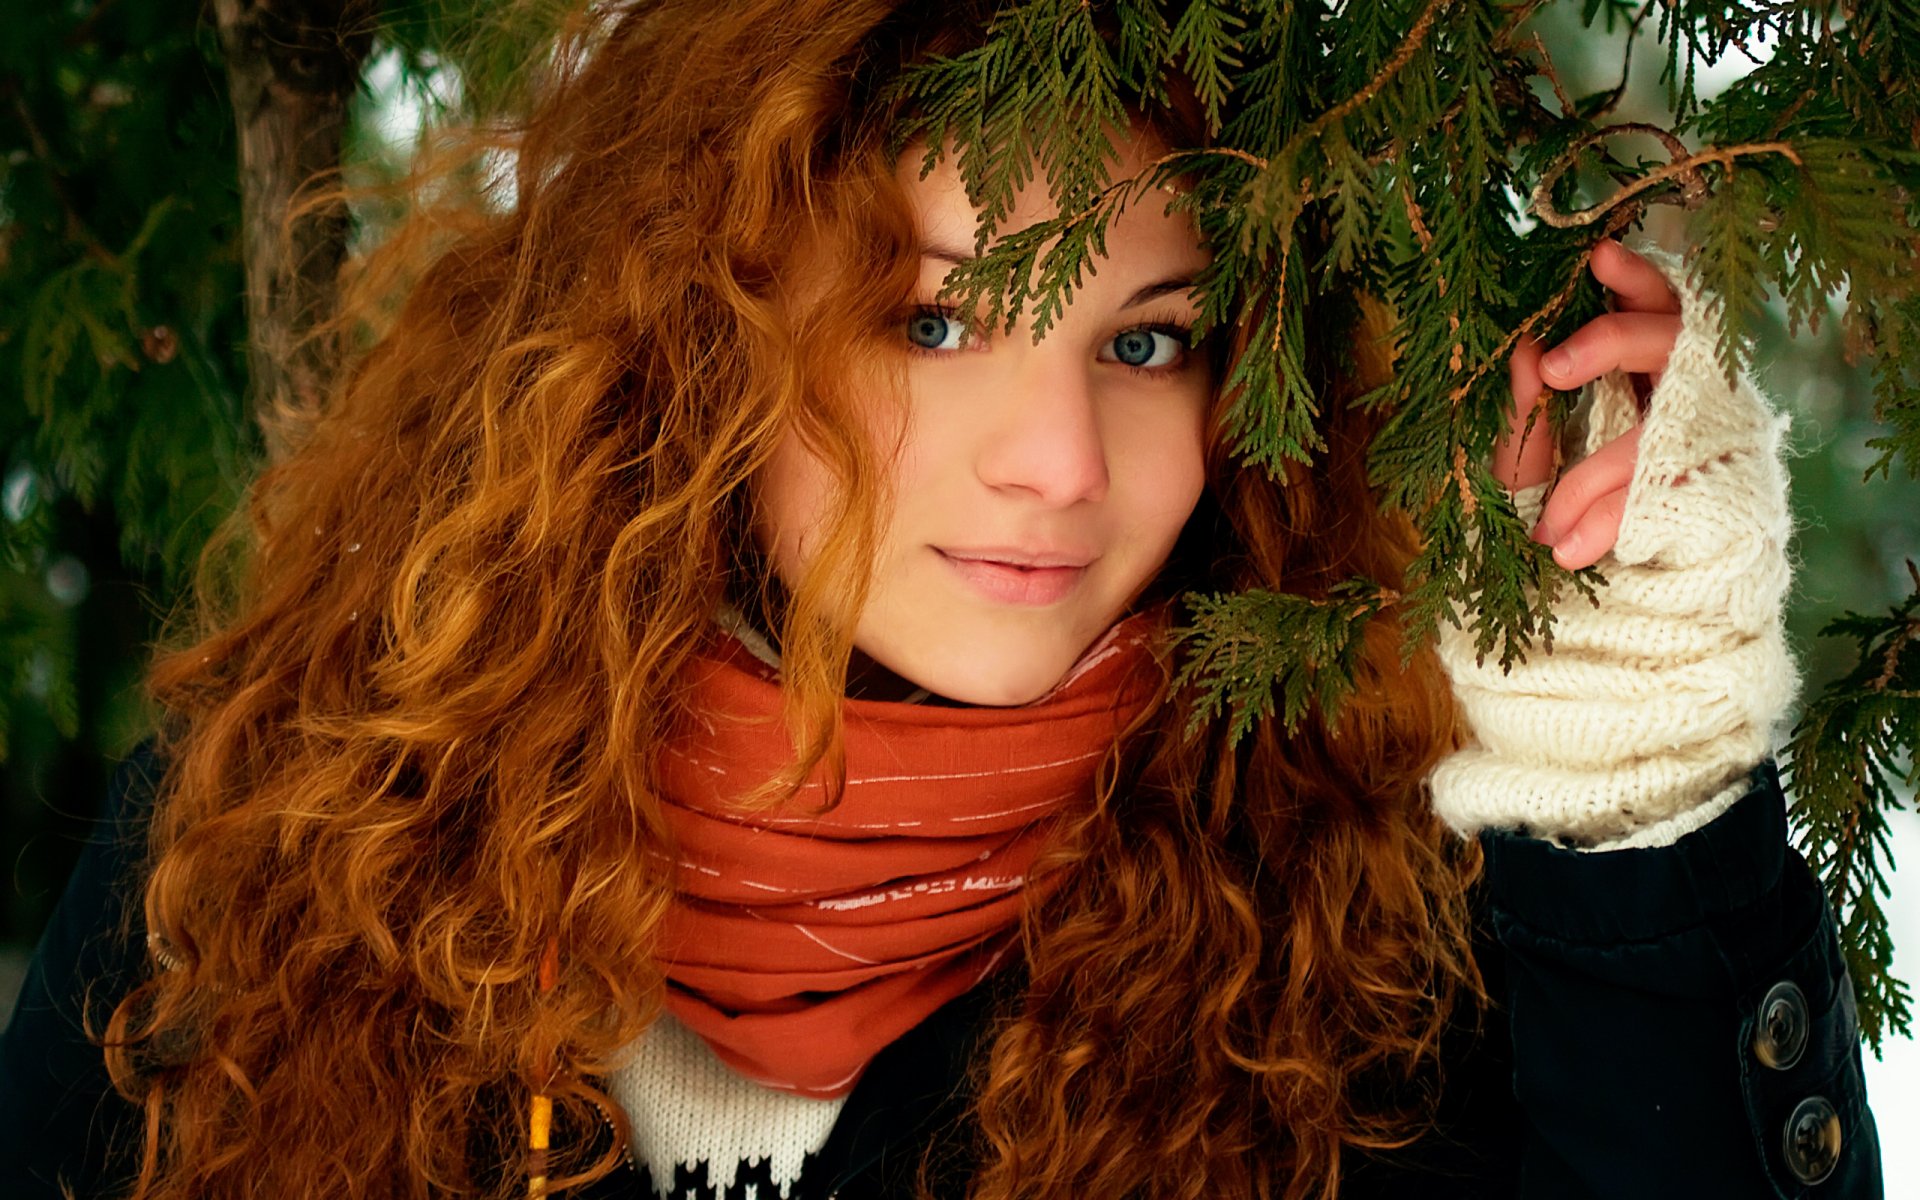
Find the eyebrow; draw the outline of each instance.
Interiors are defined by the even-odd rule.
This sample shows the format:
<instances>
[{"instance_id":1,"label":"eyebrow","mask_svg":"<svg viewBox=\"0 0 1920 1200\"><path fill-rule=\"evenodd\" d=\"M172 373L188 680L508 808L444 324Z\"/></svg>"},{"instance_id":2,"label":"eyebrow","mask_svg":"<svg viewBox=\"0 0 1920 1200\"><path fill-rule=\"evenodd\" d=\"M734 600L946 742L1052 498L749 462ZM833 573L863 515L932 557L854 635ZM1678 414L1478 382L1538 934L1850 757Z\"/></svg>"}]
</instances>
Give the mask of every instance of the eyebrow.
<instances>
[{"instance_id":1,"label":"eyebrow","mask_svg":"<svg viewBox=\"0 0 1920 1200\"><path fill-rule=\"evenodd\" d=\"M1129 308L1141 305L1165 295L1188 291L1194 286L1192 277L1182 276L1164 279L1147 285L1135 292L1121 307ZM949 247L938 245L928 245L921 248L921 257L956 264L973 261L975 256Z\"/></svg>"}]
</instances>

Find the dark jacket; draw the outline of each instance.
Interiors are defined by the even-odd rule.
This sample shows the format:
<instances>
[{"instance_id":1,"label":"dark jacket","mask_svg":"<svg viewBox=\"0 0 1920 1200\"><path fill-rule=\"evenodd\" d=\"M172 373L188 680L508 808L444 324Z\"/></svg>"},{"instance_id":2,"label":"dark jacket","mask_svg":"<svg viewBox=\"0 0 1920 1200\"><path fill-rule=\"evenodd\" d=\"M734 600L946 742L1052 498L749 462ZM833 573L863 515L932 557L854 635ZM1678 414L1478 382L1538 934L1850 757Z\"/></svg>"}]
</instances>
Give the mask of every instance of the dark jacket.
<instances>
[{"instance_id":1,"label":"dark jacket","mask_svg":"<svg viewBox=\"0 0 1920 1200\"><path fill-rule=\"evenodd\" d=\"M1506 832L1487 832L1479 960L1501 1007L1476 1035L1460 1029L1444 1049L1445 1086L1436 1130L1402 1152L1353 1156L1342 1198L1526 1197L1546 1199L1881 1197L1879 1146L1862 1079L1855 1012L1831 911L1804 860L1790 849L1777 773L1769 762L1753 771L1749 793L1717 821L1667 847L1584 855ZM158 765L143 749L120 768L104 814L38 947L12 1022L0 1040L0 1199L57 1197L56 1176L73 1183L76 1196L100 1195L131 1174L139 1133L133 1108L115 1094L81 1024L83 999L98 1022L146 966L139 920L123 938L118 923L137 896L136 868ZM906 1197L923 1154L964 1145L965 1077L994 997L983 988L952 1003L880 1054L850 1097L809 1177L822 1198ZM594 1198L643 1196L641 1173L627 1168L585 1193Z\"/></svg>"}]
</instances>

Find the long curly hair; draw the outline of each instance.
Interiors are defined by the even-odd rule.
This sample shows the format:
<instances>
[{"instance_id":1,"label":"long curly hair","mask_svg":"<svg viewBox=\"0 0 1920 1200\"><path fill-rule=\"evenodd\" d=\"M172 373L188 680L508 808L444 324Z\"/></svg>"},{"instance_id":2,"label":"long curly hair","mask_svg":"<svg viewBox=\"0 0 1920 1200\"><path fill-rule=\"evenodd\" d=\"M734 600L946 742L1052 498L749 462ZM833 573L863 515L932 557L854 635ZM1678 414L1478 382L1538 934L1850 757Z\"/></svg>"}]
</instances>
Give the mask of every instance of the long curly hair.
<instances>
[{"instance_id":1,"label":"long curly hair","mask_svg":"<svg viewBox=\"0 0 1920 1200\"><path fill-rule=\"evenodd\" d=\"M889 82L903 65L977 40L989 6L874 0L657 0L586 13L564 32L520 121L463 142L512 146L511 195L456 187L454 168L423 167L415 212L352 267L337 328L352 348L337 384L208 555L198 618L151 667L168 767L152 826L143 913L161 966L114 1010L104 1036L116 1085L147 1113L135 1197L507 1195L525 1190L524 1102L542 1088L579 1128L620 1110L594 1081L662 1010L655 937L672 894L652 753L680 713L679 670L721 601L752 603L780 636L798 771L835 763L853 623L886 501L886 468L859 433L852 406L900 386L896 332L919 269L915 230L887 148ZM1218 722L1191 737L1173 696L1114 755L1095 803L1064 827L1050 856L1065 882L1025 923L1025 989L993 1023L972 1103L975 1198L1333 1194L1346 1149L1402 1144L1419 1133L1441 1032L1485 999L1470 951L1468 891L1480 862L1429 813L1421 781L1457 736L1450 694L1430 654L1402 669L1391 613L1368 630L1356 693L1334 728L1314 716L1290 735L1268 724L1236 746ZM1365 491L1366 413L1341 403L1390 369L1384 309L1329 296L1316 315L1330 451L1279 485L1213 449L1209 487L1161 586L1316 590L1355 573L1396 580L1415 549L1408 522L1377 514ZM776 597L751 544L749 479L793 427L836 472L842 492L809 571ZM554 1188L605 1175L617 1157L556 1146ZM1204 136L1189 103L1138 114L1173 146ZM798 247L835 247L809 289L788 287ZM551 988L536 979L548 943L561 947Z\"/></svg>"}]
</instances>

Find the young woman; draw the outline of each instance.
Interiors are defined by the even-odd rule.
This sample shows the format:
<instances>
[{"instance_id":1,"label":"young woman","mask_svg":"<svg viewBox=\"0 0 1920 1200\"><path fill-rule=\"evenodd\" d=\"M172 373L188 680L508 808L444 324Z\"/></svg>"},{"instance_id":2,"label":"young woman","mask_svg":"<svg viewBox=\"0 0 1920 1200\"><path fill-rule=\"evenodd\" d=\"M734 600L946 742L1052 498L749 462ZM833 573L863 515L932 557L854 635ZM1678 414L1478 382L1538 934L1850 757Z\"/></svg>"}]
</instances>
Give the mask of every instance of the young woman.
<instances>
[{"instance_id":1,"label":"young woman","mask_svg":"<svg viewBox=\"0 0 1920 1200\"><path fill-rule=\"evenodd\" d=\"M1281 486L1235 467L1219 432L1230 343L1191 344L1192 284L1208 255L1187 219L1138 202L1110 230L1106 254L1044 340L974 329L934 297L977 220L950 159L922 178L919 146L890 157L885 83L908 62L965 48L985 10L853 0L670 1L620 10L561 65L519 140L514 204L418 218L377 254L347 312L382 327L291 456L256 486L232 596L151 675L167 725L131 762L45 940L2 1052L6 1195L279 1196L1353 1196L1877 1195L1878 1158L1833 919L1787 836L1768 740L1794 686L1779 627L1788 529L1777 417L1749 384L1719 377L1711 315L1673 259L1602 242L1591 264L1617 305L1545 356L1529 341L1512 358L1517 430L1543 385L1591 390L1551 499L1556 447L1515 434L1494 463L1567 567L1603 561L1612 586L1564 611L1554 649L1503 675L1456 633L1402 671L1391 613L1369 632L1357 694L1337 725L1193 735L1168 681L1170 600L1187 589L1319 588L1357 572L1392 580L1413 553L1412 531L1368 501L1363 411L1330 404L1328 455ZM1350 396L1387 368L1378 310L1328 298L1317 314L1324 394ZM1115 179L1202 135L1179 105L1116 129ZM1052 212L1039 184L1020 193L1011 228Z\"/></svg>"}]
</instances>

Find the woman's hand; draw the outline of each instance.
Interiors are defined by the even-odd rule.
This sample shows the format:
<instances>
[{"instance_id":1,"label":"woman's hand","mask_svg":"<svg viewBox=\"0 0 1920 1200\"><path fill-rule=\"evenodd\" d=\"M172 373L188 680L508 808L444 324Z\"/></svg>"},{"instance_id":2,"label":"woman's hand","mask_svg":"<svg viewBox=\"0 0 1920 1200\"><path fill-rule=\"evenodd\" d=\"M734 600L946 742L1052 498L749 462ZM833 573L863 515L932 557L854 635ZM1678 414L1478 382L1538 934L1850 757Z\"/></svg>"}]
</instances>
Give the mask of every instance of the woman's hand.
<instances>
[{"instance_id":1,"label":"woman's hand","mask_svg":"<svg viewBox=\"0 0 1920 1200\"><path fill-rule=\"evenodd\" d=\"M1611 290L1610 310L1566 339L1574 369L1543 374L1542 346L1518 346L1510 368L1519 410L1492 465L1563 566L1576 569L1604 558L1609 586L1590 599L1569 588L1554 596L1553 650L1503 664L1481 653L1477 629L1441 621L1435 646L1473 738L1437 765L1428 780L1436 813L1464 837L1503 827L1591 851L1667 844L1710 821L1744 793L1747 772L1769 754L1798 679L1780 617L1792 576L1787 552L1792 526L1784 452L1789 422L1743 373L1729 379L1720 362L1719 301L1696 287L1685 258L1650 246L1636 253L1602 242L1592 257L1594 275ZM1538 420L1524 447L1517 433L1543 388L1586 385L1579 427L1552 439Z\"/></svg>"},{"instance_id":2,"label":"woman's hand","mask_svg":"<svg viewBox=\"0 0 1920 1200\"><path fill-rule=\"evenodd\" d=\"M1510 360L1510 379L1515 402L1509 434L1494 448L1492 471L1515 492L1553 478L1554 452L1544 413L1526 438L1521 436L1530 412L1548 398L1548 389L1571 390L1614 369L1628 372L1643 405L1662 375L1682 325L1680 301L1660 270L1612 238L1597 244L1589 261L1595 277L1615 294L1615 311L1591 320L1544 357L1540 341L1530 335L1520 340ZM1634 468L1641 426L1637 425L1567 470L1551 492L1532 537L1553 547L1556 562L1570 571L1594 564L1615 545Z\"/></svg>"}]
</instances>

